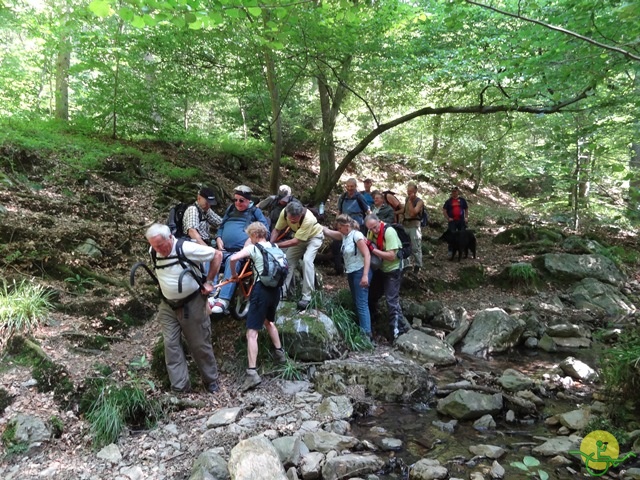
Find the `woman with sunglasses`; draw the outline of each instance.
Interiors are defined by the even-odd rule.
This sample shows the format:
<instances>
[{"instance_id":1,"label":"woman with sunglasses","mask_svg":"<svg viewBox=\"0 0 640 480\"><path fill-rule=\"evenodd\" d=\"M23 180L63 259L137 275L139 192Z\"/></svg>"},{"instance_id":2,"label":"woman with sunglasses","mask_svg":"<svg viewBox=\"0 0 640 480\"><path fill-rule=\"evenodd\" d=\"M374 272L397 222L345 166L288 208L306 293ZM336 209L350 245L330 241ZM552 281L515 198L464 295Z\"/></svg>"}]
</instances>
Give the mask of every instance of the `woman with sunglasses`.
<instances>
[{"instance_id":1,"label":"woman with sunglasses","mask_svg":"<svg viewBox=\"0 0 640 480\"><path fill-rule=\"evenodd\" d=\"M335 240L342 241L341 250L350 290L355 301L356 311L361 329L371 338L372 336L370 311L368 305L369 286L372 275L370 268L371 257L366 238L360 231L358 222L345 214L341 214L336 219L337 231L323 226L323 234Z\"/></svg>"}]
</instances>

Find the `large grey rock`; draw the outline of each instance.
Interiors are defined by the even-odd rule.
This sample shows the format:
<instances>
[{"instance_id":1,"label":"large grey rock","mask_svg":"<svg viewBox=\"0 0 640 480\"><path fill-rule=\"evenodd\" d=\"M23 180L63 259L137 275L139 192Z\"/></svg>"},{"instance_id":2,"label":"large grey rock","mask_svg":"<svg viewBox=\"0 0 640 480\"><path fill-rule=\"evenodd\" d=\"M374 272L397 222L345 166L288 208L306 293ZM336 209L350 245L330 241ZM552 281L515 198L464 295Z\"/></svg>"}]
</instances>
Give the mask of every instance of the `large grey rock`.
<instances>
[{"instance_id":1,"label":"large grey rock","mask_svg":"<svg viewBox=\"0 0 640 480\"><path fill-rule=\"evenodd\" d=\"M580 445L582 438L576 435L572 435L567 437L565 436L551 438L547 440L540 446L533 448L532 453L545 456L554 456L560 454L567 454L571 450L579 450Z\"/></svg>"},{"instance_id":2,"label":"large grey rock","mask_svg":"<svg viewBox=\"0 0 640 480\"><path fill-rule=\"evenodd\" d=\"M340 435L330 432L321 430L307 433L303 437L305 445L309 448L310 451L316 451L326 453L332 450L340 451L352 449L360 443L359 440L353 437Z\"/></svg>"},{"instance_id":3,"label":"large grey rock","mask_svg":"<svg viewBox=\"0 0 640 480\"><path fill-rule=\"evenodd\" d=\"M560 414L557 416L561 424L566 427L572 430L583 430L587 425L589 421L590 417L590 411L587 409L578 409Z\"/></svg>"},{"instance_id":4,"label":"large grey rock","mask_svg":"<svg viewBox=\"0 0 640 480\"><path fill-rule=\"evenodd\" d=\"M517 391L524 390L531 388L535 384L534 380L520 372L516 370L512 369L506 369L498 380L498 382L505 390L513 392Z\"/></svg>"},{"instance_id":5,"label":"large grey rock","mask_svg":"<svg viewBox=\"0 0 640 480\"><path fill-rule=\"evenodd\" d=\"M438 314L440 314L445 308L441 301L429 301L422 303L416 303L412 301L408 301L402 300L402 306L404 315L409 319L419 318L425 324L430 324Z\"/></svg>"},{"instance_id":6,"label":"large grey rock","mask_svg":"<svg viewBox=\"0 0 640 480\"><path fill-rule=\"evenodd\" d=\"M332 396L324 398L318 408L318 413L326 418L333 420L348 419L354 414L353 406L349 397L342 395L340 396Z\"/></svg>"},{"instance_id":7,"label":"large grey rock","mask_svg":"<svg viewBox=\"0 0 640 480\"><path fill-rule=\"evenodd\" d=\"M591 345L591 340L585 337L551 337L545 333L538 343L538 348L548 352L565 351L569 351L580 348L589 348Z\"/></svg>"},{"instance_id":8,"label":"large grey rock","mask_svg":"<svg viewBox=\"0 0 640 480\"><path fill-rule=\"evenodd\" d=\"M434 364L438 366L456 364L455 351L451 345L437 338L417 330L413 329L407 333L399 337L396 341L395 346L402 352L407 354L422 364Z\"/></svg>"},{"instance_id":9,"label":"large grey rock","mask_svg":"<svg viewBox=\"0 0 640 480\"><path fill-rule=\"evenodd\" d=\"M287 480L285 472L275 448L267 438L263 436L255 436L239 442L231 451L228 466L230 474L232 480L254 480L258 478L263 478L273 480Z\"/></svg>"},{"instance_id":10,"label":"large grey rock","mask_svg":"<svg viewBox=\"0 0 640 480\"><path fill-rule=\"evenodd\" d=\"M226 408L219 409L213 413L206 422L206 426L209 428L214 428L222 426L228 425L235 422L239 414L242 409L241 407L232 407Z\"/></svg>"},{"instance_id":11,"label":"large grey rock","mask_svg":"<svg viewBox=\"0 0 640 480\"><path fill-rule=\"evenodd\" d=\"M483 444L479 445L474 445L469 447L469 451L475 455L480 455L492 459L497 459L503 456L507 451L503 448L498 446Z\"/></svg>"},{"instance_id":12,"label":"large grey rock","mask_svg":"<svg viewBox=\"0 0 640 480\"><path fill-rule=\"evenodd\" d=\"M504 310L497 308L491 308L477 313L469 330L463 341L462 352L471 355L483 357L490 354L502 352L518 344L525 327L525 322L509 315Z\"/></svg>"},{"instance_id":13,"label":"large grey rock","mask_svg":"<svg viewBox=\"0 0 640 480\"><path fill-rule=\"evenodd\" d=\"M75 249L77 253L88 256L92 258L97 259L101 258L103 254L101 249L95 240L88 238L80 245Z\"/></svg>"},{"instance_id":14,"label":"large grey rock","mask_svg":"<svg viewBox=\"0 0 640 480\"><path fill-rule=\"evenodd\" d=\"M564 373L577 380L584 382L590 382L595 380L598 376L597 372L587 364L573 357L568 357L560 362L559 366Z\"/></svg>"},{"instance_id":15,"label":"large grey rock","mask_svg":"<svg viewBox=\"0 0 640 480\"><path fill-rule=\"evenodd\" d=\"M229 480L230 476L226 460L214 449L210 449L200 454L196 460L192 468L192 473L189 480Z\"/></svg>"},{"instance_id":16,"label":"large grey rock","mask_svg":"<svg viewBox=\"0 0 640 480\"><path fill-rule=\"evenodd\" d=\"M340 340L339 333L332 320L325 314L316 310L307 310L300 313L292 302L280 302L277 314L276 323L284 341L284 347L290 356L302 361L313 362L319 362L335 358L340 354L337 345Z\"/></svg>"},{"instance_id":17,"label":"large grey rock","mask_svg":"<svg viewBox=\"0 0 640 480\"><path fill-rule=\"evenodd\" d=\"M122 455L117 445L112 443L112 444L107 445L97 452L96 455L99 459L105 460L113 464L119 463L122 459Z\"/></svg>"},{"instance_id":18,"label":"large grey rock","mask_svg":"<svg viewBox=\"0 0 640 480\"><path fill-rule=\"evenodd\" d=\"M311 452L303 456L300 466L300 470L301 474L303 480L315 480L321 477L322 462L324 461L325 455L320 452Z\"/></svg>"},{"instance_id":19,"label":"large grey rock","mask_svg":"<svg viewBox=\"0 0 640 480\"><path fill-rule=\"evenodd\" d=\"M322 468L322 476L323 480L336 480L349 479L359 475L363 475L369 473L373 473L381 469L385 463L382 459L372 454L348 454L331 458L327 460Z\"/></svg>"},{"instance_id":20,"label":"large grey rock","mask_svg":"<svg viewBox=\"0 0 640 480\"><path fill-rule=\"evenodd\" d=\"M437 402L437 412L448 415L460 420L476 419L488 414L495 415L501 411L503 404L503 398L501 394L495 394L491 395L472 391L462 390L457 390Z\"/></svg>"},{"instance_id":21,"label":"large grey rock","mask_svg":"<svg viewBox=\"0 0 640 480\"><path fill-rule=\"evenodd\" d=\"M9 421L9 426L13 427L15 432L11 443L20 443L33 444L49 440L51 437L51 431L44 421L35 416L23 414L17 414L14 418Z\"/></svg>"},{"instance_id":22,"label":"large grey rock","mask_svg":"<svg viewBox=\"0 0 640 480\"><path fill-rule=\"evenodd\" d=\"M421 459L412 466L409 473L409 480L438 480L447 478L448 474L448 470L445 467L441 466L439 461L435 459Z\"/></svg>"},{"instance_id":23,"label":"large grey rock","mask_svg":"<svg viewBox=\"0 0 640 480\"><path fill-rule=\"evenodd\" d=\"M601 310L605 312L609 315L626 315L637 310L631 301L615 287L592 278L585 278L573 287L569 295L571 300L577 308L593 310Z\"/></svg>"},{"instance_id":24,"label":"large grey rock","mask_svg":"<svg viewBox=\"0 0 640 480\"><path fill-rule=\"evenodd\" d=\"M302 442L299 435L293 435L295 436L282 437L274 439L272 443L278 453L281 463L287 468L298 465L302 456L301 451Z\"/></svg>"},{"instance_id":25,"label":"large grey rock","mask_svg":"<svg viewBox=\"0 0 640 480\"><path fill-rule=\"evenodd\" d=\"M424 368L414 363L400 361L390 356L384 357L370 357L363 361L352 359L328 361L319 366L313 379L317 391L328 394L344 394L355 385L361 385L370 396L377 400L403 403L430 400L435 393L435 380Z\"/></svg>"},{"instance_id":26,"label":"large grey rock","mask_svg":"<svg viewBox=\"0 0 640 480\"><path fill-rule=\"evenodd\" d=\"M547 271L550 275L556 279L561 280L579 281L585 278L594 278L606 283L618 286L621 286L625 280L625 277L612 260L602 255L596 254L575 255L566 253L549 253L536 258L534 263L538 268L542 268Z\"/></svg>"}]
</instances>

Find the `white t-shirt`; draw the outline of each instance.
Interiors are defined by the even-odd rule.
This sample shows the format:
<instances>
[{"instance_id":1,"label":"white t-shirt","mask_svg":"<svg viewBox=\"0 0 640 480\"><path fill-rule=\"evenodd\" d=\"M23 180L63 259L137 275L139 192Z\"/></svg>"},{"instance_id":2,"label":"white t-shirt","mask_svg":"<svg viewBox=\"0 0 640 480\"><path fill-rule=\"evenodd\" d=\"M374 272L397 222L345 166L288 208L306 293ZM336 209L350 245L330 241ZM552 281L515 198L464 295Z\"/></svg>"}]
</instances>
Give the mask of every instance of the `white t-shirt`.
<instances>
[{"instance_id":1,"label":"white t-shirt","mask_svg":"<svg viewBox=\"0 0 640 480\"><path fill-rule=\"evenodd\" d=\"M342 246L342 252L344 263L346 273L351 273L359 270L364 267L364 259L357 246L357 242L362 239L365 239L364 235L357 229L352 229L350 233L347 236L343 237Z\"/></svg>"},{"instance_id":2,"label":"white t-shirt","mask_svg":"<svg viewBox=\"0 0 640 480\"><path fill-rule=\"evenodd\" d=\"M164 297L170 300L179 300L187 297L200 288L194 277L190 274L185 274L182 278L182 292L178 294L178 285L180 276L184 269L178 262L177 264L164 268L158 268L154 271L157 277ZM214 248L186 240L182 245L184 256L197 263L204 263L209 262L213 259L215 252ZM178 259L167 259L158 254L156 262L158 267L176 262ZM174 238L172 250L170 256L176 256L176 249L177 239ZM194 272L197 276L200 273L195 268Z\"/></svg>"}]
</instances>

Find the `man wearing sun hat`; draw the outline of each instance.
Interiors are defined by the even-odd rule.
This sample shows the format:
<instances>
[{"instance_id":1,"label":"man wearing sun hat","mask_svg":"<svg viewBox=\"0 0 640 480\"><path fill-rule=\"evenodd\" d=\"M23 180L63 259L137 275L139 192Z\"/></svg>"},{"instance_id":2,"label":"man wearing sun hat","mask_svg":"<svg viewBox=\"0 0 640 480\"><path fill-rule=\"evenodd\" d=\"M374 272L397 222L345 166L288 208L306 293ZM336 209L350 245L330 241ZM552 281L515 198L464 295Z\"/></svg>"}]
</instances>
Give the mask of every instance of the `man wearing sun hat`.
<instances>
[{"instance_id":1,"label":"man wearing sun hat","mask_svg":"<svg viewBox=\"0 0 640 480\"><path fill-rule=\"evenodd\" d=\"M233 203L226 210L217 233L216 244L217 248L223 251L224 280L231 278L233 273L230 264L231 255L241 250L249 238L245 230L250 223L259 221L268 229L268 223L263 213L252 201L252 189L245 185L240 185L234 188ZM212 308L212 313L217 314L225 312L235 291L236 283L230 282L222 287L217 299Z\"/></svg>"}]
</instances>

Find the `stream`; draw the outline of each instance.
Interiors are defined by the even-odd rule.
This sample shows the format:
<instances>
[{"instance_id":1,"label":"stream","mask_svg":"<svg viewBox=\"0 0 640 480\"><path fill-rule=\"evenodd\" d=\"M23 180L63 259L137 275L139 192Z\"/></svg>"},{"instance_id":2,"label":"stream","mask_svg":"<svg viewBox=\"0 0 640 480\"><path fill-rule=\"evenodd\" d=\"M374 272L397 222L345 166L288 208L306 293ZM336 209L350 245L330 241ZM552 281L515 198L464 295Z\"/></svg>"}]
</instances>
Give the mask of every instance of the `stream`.
<instances>
[{"instance_id":1,"label":"stream","mask_svg":"<svg viewBox=\"0 0 640 480\"><path fill-rule=\"evenodd\" d=\"M507 453L497 460L505 470L504 479L538 478L512 466L512 462L521 461L526 454L536 457L542 464L534 470L542 469L549 474L549 478L561 480L576 478L576 474L564 467L560 467L550 464L550 457L532 455L531 449L544 442L534 437L554 437L558 427L547 427L543 420L552 415L569 411L591 402L592 387L584 386L579 383L564 387L558 386L558 382L543 378L545 374L552 375L559 362L569 356L574 356L591 365L596 365L597 349L582 350L571 353L550 353L522 349L485 360L457 354L461 362L455 366L439 368L432 372L439 387L462 380L462 374L467 377L477 374L486 385L486 378L498 378L505 369L513 368L538 381L543 382L548 395L543 397L536 387L533 392L545 400L545 406L539 408L537 417L525 418L516 414L516 420L510 423L505 420L505 412L495 416L496 429L480 431L474 428L472 420L459 421L452 433L432 423L450 422L452 418L438 414L435 408L439 395L427 406L382 404L374 416L360 417L352 424L352 434L362 441L367 440L378 446L383 438L395 438L402 441L402 447L397 451L379 453L384 458L394 458L398 466L391 471L379 476L381 480L400 479L404 478L402 465L410 465L423 458L436 459L449 470L449 477L469 478L470 472L481 471L487 479L493 460L483 457L477 457L468 450L470 446L486 444L502 447ZM580 472L581 464L578 459L567 455L572 461L570 468ZM561 391L573 397L568 399L556 394Z\"/></svg>"}]
</instances>

